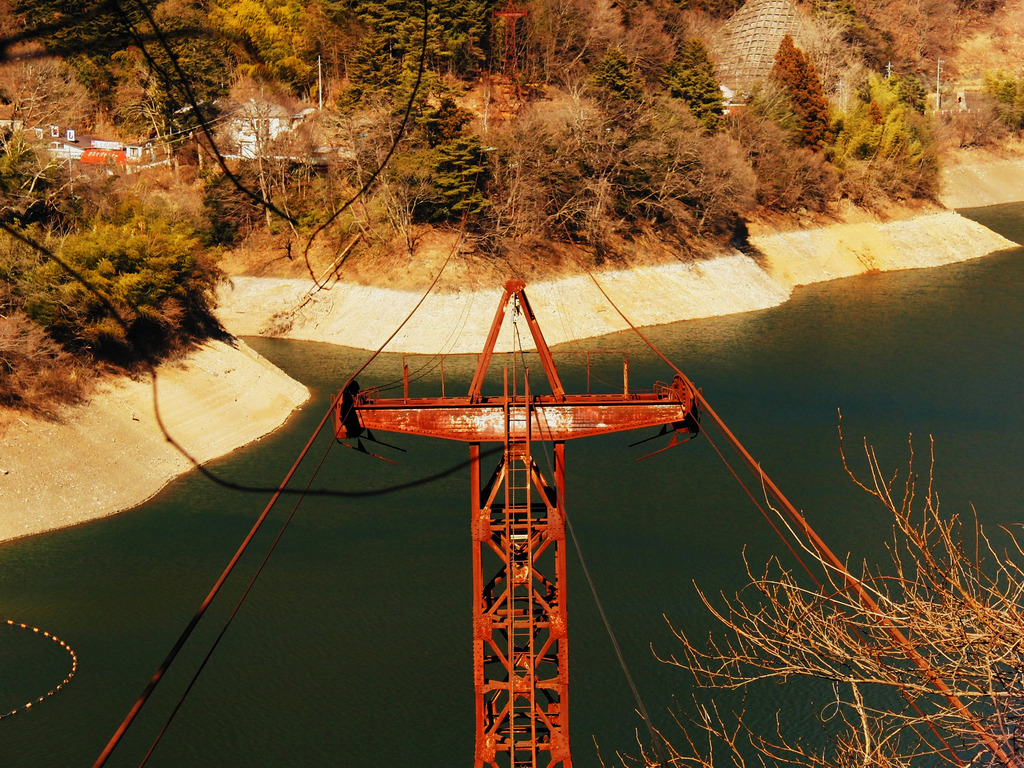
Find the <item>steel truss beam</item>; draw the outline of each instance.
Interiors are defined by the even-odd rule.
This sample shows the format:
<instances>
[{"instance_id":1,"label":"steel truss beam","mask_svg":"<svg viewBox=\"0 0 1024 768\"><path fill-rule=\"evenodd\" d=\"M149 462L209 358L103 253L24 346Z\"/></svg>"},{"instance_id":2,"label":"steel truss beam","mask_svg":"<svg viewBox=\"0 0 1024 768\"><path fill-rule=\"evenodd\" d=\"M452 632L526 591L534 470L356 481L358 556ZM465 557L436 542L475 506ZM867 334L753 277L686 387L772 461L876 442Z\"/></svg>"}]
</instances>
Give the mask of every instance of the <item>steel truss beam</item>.
<instances>
[{"instance_id":1,"label":"steel truss beam","mask_svg":"<svg viewBox=\"0 0 1024 768\"><path fill-rule=\"evenodd\" d=\"M568 647L565 591L564 442L554 444L554 488L549 485L532 457L529 442L508 441L504 454L486 485L481 487L479 444L471 445L471 487L473 504L474 638L473 646L476 705L476 768L514 766L571 768L568 735Z\"/></svg>"},{"instance_id":2,"label":"steel truss beam","mask_svg":"<svg viewBox=\"0 0 1024 768\"><path fill-rule=\"evenodd\" d=\"M439 437L467 442L470 447L474 590L474 680L476 695L476 735L475 768L571 768L568 723L568 660L565 531L565 441L586 436L658 426L677 435L698 430L694 390L680 374L671 385L657 384L651 392L630 392L626 383L622 394L566 395L553 358L520 281L509 281L505 288L466 397L383 398L375 391L361 391L356 381L349 381L336 398L334 410L335 435L340 439L357 438L374 430ZM482 387L510 301L522 313L531 333L552 394L531 396L528 369L523 372L522 394L514 381L511 394L507 372L502 396L484 396ZM503 442L504 452L494 472L482 483L480 444L487 442ZM553 444L552 486L533 459L532 446L538 440Z\"/></svg>"}]
</instances>

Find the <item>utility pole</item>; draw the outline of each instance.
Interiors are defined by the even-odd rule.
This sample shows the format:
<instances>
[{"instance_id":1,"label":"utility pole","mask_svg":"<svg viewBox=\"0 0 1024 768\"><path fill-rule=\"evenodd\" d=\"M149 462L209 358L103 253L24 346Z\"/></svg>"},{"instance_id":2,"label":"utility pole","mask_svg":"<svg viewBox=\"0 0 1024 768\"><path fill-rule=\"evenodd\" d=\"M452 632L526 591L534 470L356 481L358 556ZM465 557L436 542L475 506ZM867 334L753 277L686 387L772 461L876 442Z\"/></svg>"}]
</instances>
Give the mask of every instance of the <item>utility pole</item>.
<instances>
[{"instance_id":1,"label":"utility pole","mask_svg":"<svg viewBox=\"0 0 1024 768\"><path fill-rule=\"evenodd\" d=\"M936 91L936 112L940 111L941 107L941 95L940 91L941 83L941 75L943 59L939 58L937 60Z\"/></svg>"},{"instance_id":2,"label":"utility pole","mask_svg":"<svg viewBox=\"0 0 1024 768\"><path fill-rule=\"evenodd\" d=\"M319 110L323 111L323 93L322 70L322 57L318 54L318 88L319 106Z\"/></svg>"},{"instance_id":3,"label":"utility pole","mask_svg":"<svg viewBox=\"0 0 1024 768\"><path fill-rule=\"evenodd\" d=\"M892 69L893 69L891 61L889 61L886 66L886 79L890 79L892 74Z\"/></svg>"}]
</instances>

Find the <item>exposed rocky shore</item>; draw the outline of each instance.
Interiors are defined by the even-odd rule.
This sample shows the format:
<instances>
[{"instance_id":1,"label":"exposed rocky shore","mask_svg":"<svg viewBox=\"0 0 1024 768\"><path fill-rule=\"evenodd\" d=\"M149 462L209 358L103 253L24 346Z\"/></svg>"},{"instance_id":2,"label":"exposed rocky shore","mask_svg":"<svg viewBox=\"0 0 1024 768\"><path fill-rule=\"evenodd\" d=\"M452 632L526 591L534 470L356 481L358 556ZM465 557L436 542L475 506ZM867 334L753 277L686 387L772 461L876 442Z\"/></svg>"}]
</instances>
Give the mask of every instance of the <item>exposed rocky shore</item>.
<instances>
[{"instance_id":1,"label":"exposed rocky shore","mask_svg":"<svg viewBox=\"0 0 1024 768\"><path fill-rule=\"evenodd\" d=\"M796 286L872 272L936 266L977 258L1016 244L953 211L940 211L898 220L834 224L820 228L756 232L749 239L757 254L725 253L714 258L601 271L595 275L597 282L634 325L643 326L769 308L787 300ZM221 318L230 332L240 335L272 335L370 349L378 348L414 308L424 292L341 282L326 290L311 293L312 282L302 279L235 277L220 295ZM499 284L486 289L433 292L386 348L390 351L428 353L477 352L487 331L503 287ZM527 290L550 345L621 331L628 327L589 275L585 274L531 282ZM499 338L498 349L511 349L511 330Z\"/></svg>"},{"instance_id":2,"label":"exposed rocky shore","mask_svg":"<svg viewBox=\"0 0 1024 768\"><path fill-rule=\"evenodd\" d=\"M869 272L936 266L975 258L1016 245L952 211L933 212L889 221L873 220L786 231L755 227L749 240L756 253L725 253L713 259L601 271L596 279L633 323L646 325L768 308L786 301L796 286ZM192 464L168 443L155 422L151 381L123 380L103 385L87 404L67 409L53 422L7 412L0 425L0 541L64 527L133 507L151 496ZM179 362L162 365L158 376L160 414L172 435L200 462L223 455L277 428L308 396L307 390L240 343L235 346L213 341ZM236 277L222 293L220 316L227 329L238 336L268 334L376 349L408 314L423 293L341 282L328 291L311 292L308 280ZM388 348L393 351L450 352L479 350L502 286L432 294ZM530 282L529 295L551 344L623 330L626 326L587 274ZM1024 161L991 159L981 163L962 163L946 169L944 202L950 209L1024 200ZM498 345L509 349L511 339L506 337Z\"/></svg>"},{"instance_id":3,"label":"exposed rocky shore","mask_svg":"<svg viewBox=\"0 0 1024 768\"><path fill-rule=\"evenodd\" d=\"M190 461L169 443L157 425L152 382L148 376L141 380L122 379L102 384L87 404L64 409L54 421L7 413L0 439L0 541L68 526L136 506L158 492L171 479L193 467ZM276 429L308 398L308 390L241 343L209 342L181 361L162 365L157 372L159 414L168 432L199 463L205 462L227 453Z\"/></svg>"}]
</instances>

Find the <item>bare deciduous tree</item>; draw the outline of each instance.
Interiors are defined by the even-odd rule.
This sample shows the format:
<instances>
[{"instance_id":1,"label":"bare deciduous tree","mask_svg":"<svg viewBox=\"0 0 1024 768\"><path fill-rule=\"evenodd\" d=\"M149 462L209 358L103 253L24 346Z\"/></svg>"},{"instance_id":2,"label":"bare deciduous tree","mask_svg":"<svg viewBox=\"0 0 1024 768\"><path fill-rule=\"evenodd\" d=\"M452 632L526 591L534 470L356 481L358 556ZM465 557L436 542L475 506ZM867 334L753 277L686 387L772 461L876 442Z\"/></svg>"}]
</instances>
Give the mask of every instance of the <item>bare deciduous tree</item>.
<instances>
[{"instance_id":1,"label":"bare deciduous tree","mask_svg":"<svg viewBox=\"0 0 1024 768\"><path fill-rule=\"evenodd\" d=\"M971 94L972 98L970 109L949 112L940 118L937 128L938 137L950 146L961 148L994 146L1005 140L1008 132L1007 128L1000 118L997 107L992 100L978 94Z\"/></svg>"},{"instance_id":2,"label":"bare deciduous tree","mask_svg":"<svg viewBox=\"0 0 1024 768\"><path fill-rule=\"evenodd\" d=\"M47 55L42 46L36 43L22 43L10 48L5 59L0 59L0 96L13 106L13 115L27 126L54 124L64 127L76 127L92 115L93 106L86 90L78 81L70 68L61 60Z\"/></svg>"},{"instance_id":3,"label":"bare deciduous tree","mask_svg":"<svg viewBox=\"0 0 1024 768\"><path fill-rule=\"evenodd\" d=\"M913 448L907 474L886 476L870 446L865 445L867 480L860 480L844 461L851 478L892 516L893 530L886 567L865 565L857 579L870 597L866 600L850 587L854 578L806 545L804 552L825 574L816 583L773 560L756 572L748 566L749 585L732 597L698 594L722 630L704 641L676 632L683 651L666 660L692 672L702 689L745 689L770 680L780 684L797 677L831 682L836 694L836 735L830 743L816 748L784 734L781 728L766 734L750 729L744 712L725 713L715 704L697 704L697 714L683 724L684 738L674 740L668 764L704 767L768 763L808 766L907 766L926 755L932 764L1024 765L1024 744L1017 735L1024 709L1021 684L1024 679L1024 550L1009 530L999 547L982 531L975 518L943 517L933 483L934 456L923 479L914 474ZM623 764L652 766L664 763L647 754ZM895 707L894 692L907 704Z\"/></svg>"}]
</instances>

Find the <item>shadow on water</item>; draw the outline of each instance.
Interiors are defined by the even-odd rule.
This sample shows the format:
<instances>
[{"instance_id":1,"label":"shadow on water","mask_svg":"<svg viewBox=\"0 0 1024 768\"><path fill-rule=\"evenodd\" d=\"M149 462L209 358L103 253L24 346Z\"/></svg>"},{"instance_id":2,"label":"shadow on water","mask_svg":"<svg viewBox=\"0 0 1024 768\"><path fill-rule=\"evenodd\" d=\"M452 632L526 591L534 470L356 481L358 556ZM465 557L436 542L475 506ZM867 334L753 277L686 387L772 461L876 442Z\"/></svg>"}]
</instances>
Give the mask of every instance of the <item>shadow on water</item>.
<instances>
[{"instance_id":1,"label":"shadow on water","mask_svg":"<svg viewBox=\"0 0 1024 768\"><path fill-rule=\"evenodd\" d=\"M938 486L944 510L965 513L973 502L986 523L1018 522L1023 450L1019 383L1024 373L1024 252L1018 250L938 269L860 277L798 290L790 302L773 310L653 328L648 334L703 390L710 402L834 549L858 559L880 555L888 526L883 514L851 486L840 465L836 427L841 408L848 442L872 441L884 466L904 466L912 433L920 459L934 436ZM467 469L422 487L369 498L309 498L301 506L272 561L149 765L158 766L468 765L472 759L471 582ZM0 766L89 765L99 753L267 500L267 495L230 492L191 474L178 479L152 501L127 514L0 546L0 613L54 631L77 649L81 668L72 685L32 711L0 722ZM674 732L669 708L691 697L689 674L654 659L675 649L667 621L699 633L711 627L692 586L729 593L743 584L743 551L756 566L781 547L703 439L638 463L649 447L628 448L631 436L612 436L569 444L567 504L596 588L648 708L660 728ZM595 738L608 762L616 751L635 752L636 707L575 557L570 549L571 727L576 764L596 765ZM315 397L278 432L211 465L236 482L273 486L284 475L336 390L367 353L322 344L252 339L250 345L312 388ZM461 443L386 437L409 452L383 450L398 466L339 448L331 449L313 487L352 490L386 489L458 464L467 458ZM136 765L291 507L285 500L182 657L109 765ZM22 634L0 631L0 712L60 681L66 661ZM811 734L831 692L772 685L757 694L755 710L764 723L781 707L785 727ZM626 333L573 345L630 351L630 380L638 387L671 374ZM1022 206L968 212L1019 239ZM401 360L390 354L359 378L364 387L393 382ZM568 358L561 364L569 387L586 386L582 368ZM331 442L323 436L298 482L303 485Z\"/></svg>"}]
</instances>

